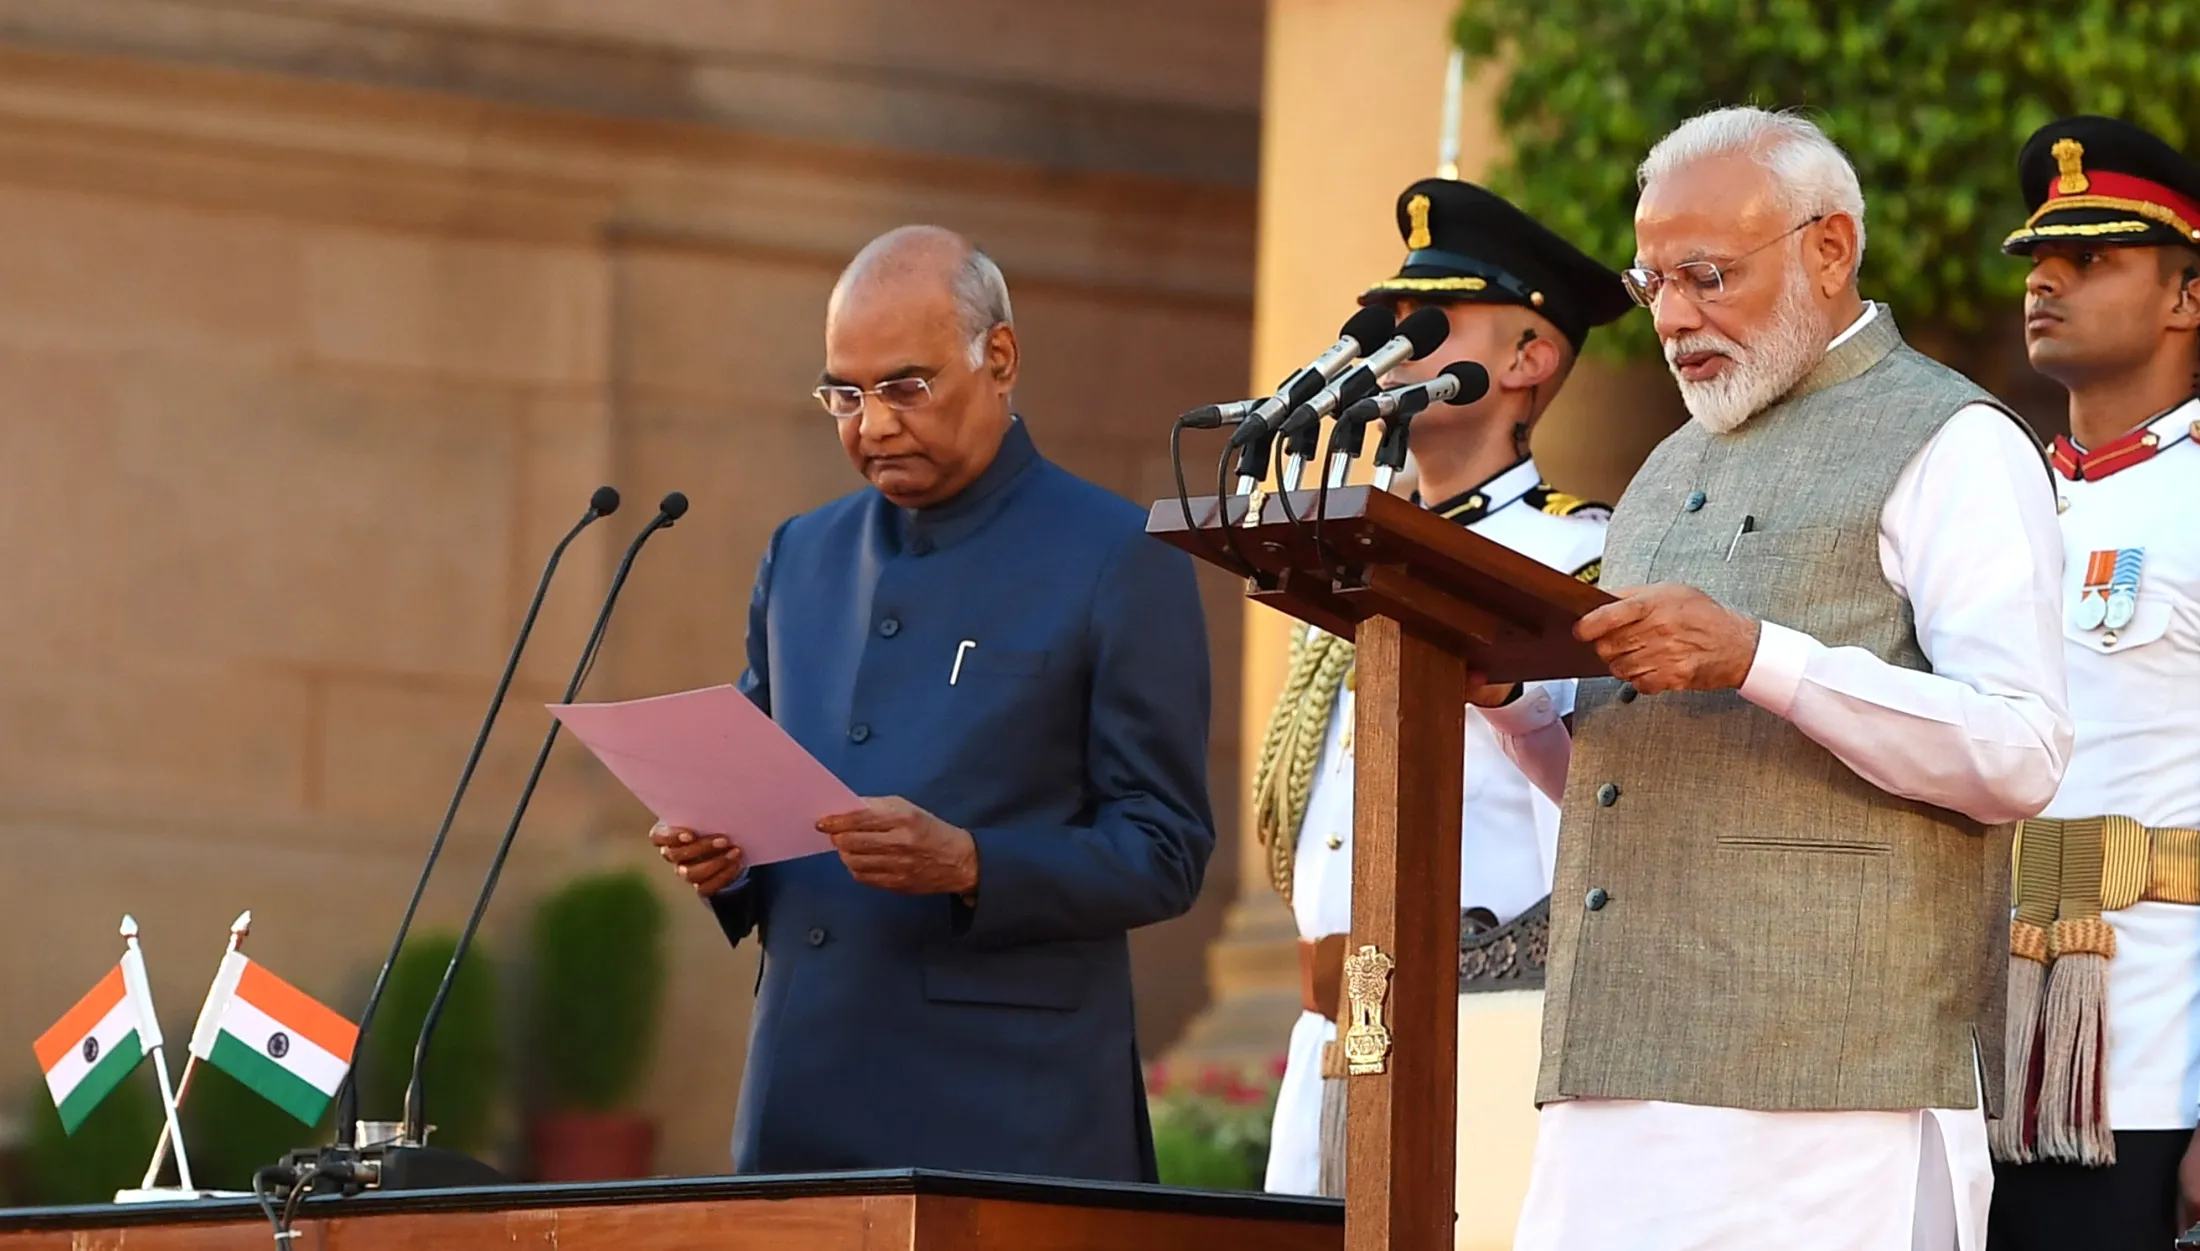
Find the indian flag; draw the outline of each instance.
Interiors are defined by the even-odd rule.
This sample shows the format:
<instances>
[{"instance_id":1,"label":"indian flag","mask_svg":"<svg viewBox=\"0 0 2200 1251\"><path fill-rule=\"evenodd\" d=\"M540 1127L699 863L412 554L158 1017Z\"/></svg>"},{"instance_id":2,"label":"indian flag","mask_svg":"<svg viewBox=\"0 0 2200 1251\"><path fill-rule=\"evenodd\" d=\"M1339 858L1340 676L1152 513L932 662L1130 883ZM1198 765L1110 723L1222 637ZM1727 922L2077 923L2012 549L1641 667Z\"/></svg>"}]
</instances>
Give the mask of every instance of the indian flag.
<instances>
[{"instance_id":1,"label":"indian flag","mask_svg":"<svg viewBox=\"0 0 2200 1251\"><path fill-rule=\"evenodd\" d=\"M316 1124L349 1067L358 1030L350 1022L237 952L226 955L197 1023L190 1048L192 1055L221 1068L304 1123Z\"/></svg>"},{"instance_id":2,"label":"indian flag","mask_svg":"<svg viewBox=\"0 0 2200 1251\"><path fill-rule=\"evenodd\" d=\"M122 968L120 964L32 1044L66 1132L73 1134L95 1106L134 1070L146 1052L140 1037L139 1017Z\"/></svg>"}]
</instances>

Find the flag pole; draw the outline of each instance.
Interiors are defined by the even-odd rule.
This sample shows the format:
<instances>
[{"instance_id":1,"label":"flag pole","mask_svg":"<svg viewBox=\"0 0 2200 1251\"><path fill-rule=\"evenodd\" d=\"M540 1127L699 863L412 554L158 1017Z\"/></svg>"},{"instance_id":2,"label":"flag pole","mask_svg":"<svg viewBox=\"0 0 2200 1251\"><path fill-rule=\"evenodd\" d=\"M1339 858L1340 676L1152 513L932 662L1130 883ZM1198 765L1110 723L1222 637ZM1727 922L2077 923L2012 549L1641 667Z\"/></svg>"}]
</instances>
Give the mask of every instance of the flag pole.
<instances>
[{"instance_id":1,"label":"flag pole","mask_svg":"<svg viewBox=\"0 0 2200 1251\"><path fill-rule=\"evenodd\" d=\"M1455 180L1459 175L1460 135L1464 71L1464 51L1455 45L1451 49L1447 68L1439 144L1438 177Z\"/></svg>"},{"instance_id":2,"label":"flag pole","mask_svg":"<svg viewBox=\"0 0 2200 1251\"><path fill-rule=\"evenodd\" d=\"M121 924L121 934L126 943L123 965L125 983L134 1008L141 1040L152 1055L163 1101L168 1133L173 1141L182 1190L196 1193L177 1116L177 1104L165 1062L164 1049L144 962L138 940L138 928L134 918L126 914Z\"/></svg>"},{"instance_id":3,"label":"flag pole","mask_svg":"<svg viewBox=\"0 0 2200 1251\"><path fill-rule=\"evenodd\" d=\"M141 1189L149 1190L154 1187L160 1170L166 1161L172 1135L170 1124L164 1124L151 1161L141 1183ZM237 916L230 929L223 960L240 949L242 940L250 933L251 913L247 910ZM178 1110L188 1096L199 1061L195 1052L187 1051L186 1062L176 1087L175 1100ZM202 1024L207 1013L213 1009L216 990L220 983L220 968L218 964L216 979L211 985L200 1015Z\"/></svg>"}]
</instances>

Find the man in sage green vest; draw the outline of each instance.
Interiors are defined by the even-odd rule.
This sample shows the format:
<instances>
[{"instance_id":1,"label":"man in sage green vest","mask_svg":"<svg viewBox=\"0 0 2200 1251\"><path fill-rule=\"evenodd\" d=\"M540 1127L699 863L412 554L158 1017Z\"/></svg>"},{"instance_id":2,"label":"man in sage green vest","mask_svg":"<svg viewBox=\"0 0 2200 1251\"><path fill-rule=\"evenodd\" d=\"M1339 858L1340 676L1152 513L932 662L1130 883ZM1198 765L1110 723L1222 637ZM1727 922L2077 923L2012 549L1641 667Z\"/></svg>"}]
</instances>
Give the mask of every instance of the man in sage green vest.
<instances>
[{"instance_id":1,"label":"man in sage green vest","mask_svg":"<svg viewBox=\"0 0 2200 1251\"><path fill-rule=\"evenodd\" d=\"M1969 381L1906 347L1887 308L1860 298L1865 204L1848 158L1805 118L1740 107L1698 116L1661 141L1643 163L1629 291L1648 308L1693 420L1653 452L1614 511L1602 581L1619 599L1578 623L1614 676L1580 684L1570 731L1545 687L1474 692L1523 771L1562 801L1535 1164L1517 1251L1626 1247L1631 1251L1976 1251L1993 1185L1985 1119L2000 1071L2011 822L2038 812L2054 793L2069 749L2055 574L2060 562L2053 497L2037 443L2017 419Z\"/></svg>"}]
</instances>

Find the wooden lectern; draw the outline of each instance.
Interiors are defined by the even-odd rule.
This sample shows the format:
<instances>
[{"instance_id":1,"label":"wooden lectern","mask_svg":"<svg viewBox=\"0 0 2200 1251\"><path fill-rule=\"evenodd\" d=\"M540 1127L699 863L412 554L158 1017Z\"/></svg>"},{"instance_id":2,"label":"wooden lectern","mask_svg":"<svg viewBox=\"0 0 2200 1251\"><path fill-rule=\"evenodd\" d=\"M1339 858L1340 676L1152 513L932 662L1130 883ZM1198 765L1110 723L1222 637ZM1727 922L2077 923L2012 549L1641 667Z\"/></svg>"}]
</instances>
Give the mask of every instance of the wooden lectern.
<instances>
[{"instance_id":1,"label":"wooden lectern","mask_svg":"<svg viewBox=\"0 0 2200 1251\"><path fill-rule=\"evenodd\" d=\"M1250 597L1357 644L1352 922L1340 1034L1349 1067L1345 1251L1449 1251L1453 1243L1460 847L1465 676L1476 671L1492 681L1601 675L1607 671L1592 649L1572 638L1571 624L1612 597L1371 486L1290 493L1294 521L1276 496L1231 497L1225 504L1229 535L1218 529L1215 498L1158 500L1149 512L1148 533L1247 578Z\"/></svg>"},{"instance_id":2,"label":"wooden lectern","mask_svg":"<svg viewBox=\"0 0 2200 1251\"><path fill-rule=\"evenodd\" d=\"M899 1170L799 1176L759 1176L394 1192L308 1198L296 1216L294 1251L978 1251L1254 1251L1336 1251L1338 1211L1333 1201L1031 1178ZM254 1200L242 1198L0 1211L0 1251L265 1251L272 1228Z\"/></svg>"}]
</instances>

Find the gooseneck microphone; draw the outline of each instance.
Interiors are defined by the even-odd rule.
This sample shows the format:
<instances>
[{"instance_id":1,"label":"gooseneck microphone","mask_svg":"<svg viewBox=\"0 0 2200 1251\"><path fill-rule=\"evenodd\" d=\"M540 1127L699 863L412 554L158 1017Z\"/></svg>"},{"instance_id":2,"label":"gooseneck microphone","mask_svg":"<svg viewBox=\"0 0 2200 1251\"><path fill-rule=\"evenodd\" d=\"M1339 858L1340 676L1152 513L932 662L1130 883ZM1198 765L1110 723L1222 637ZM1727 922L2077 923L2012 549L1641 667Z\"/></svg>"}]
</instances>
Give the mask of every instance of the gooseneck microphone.
<instances>
[{"instance_id":1,"label":"gooseneck microphone","mask_svg":"<svg viewBox=\"0 0 2200 1251\"><path fill-rule=\"evenodd\" d=\"M1425 382L1397 387L1362 399L1351 405L1339 418L1339 422L1363 425L1374 420L1390 420L1399 416L1409 417L1435 404L1467 405L1481 399L1489 389L1489 377L1485 368L1477 362L1462 361L1446 366L1436 377Z\"/></svg>"},{"instance_id":2,"label":"gooseneck microphone","mask_svg":"<svg viewBox=\"0 0 2200 1251\"><path fill-rule=\"evenodd\" d=\"M1286 438L1317 423L1341 406L1352 404L1378 390L1381 375L1408 359L1417 360L1436 350L1450 336L1449 318L1442 308L1433 305L1422 307L1397 324L1395 336L1368 355L1359 365L1342 374L1292 411L1280 430Z\"/></svg>"},{"instance_id":3,"label":"gooseneck microphone","mask_svg":"<svg viewBox=\"0 0 2200 1251\"><path fill-rule=\"evenodd\" d=\"M1292 374L1269 396L1253 402L1238 413L1244 420L1231 439L1232 448L1242 448L1271 434L1277 420L1297 405L1306 401L1354 360L1366 354L1394 332L1395 318L1385 307L1371 306L1360 309L1341 327L1338 339L1311 363ZM1207 409L1195 409L1185 415L1187 425L1199 429ZM1218 411L1212 422L1222 425L1221 414L1237 408L1238 404L1207 406Z\"/></svg>"},{"instance_id":4,"label":"gooseneck microphone","mask_svg":"<svg viewBox=\"0 0 2200 1251\"><path fill-rule=\"evenodd\" d=\"M482 921L562 724L552 717L532 767L490 863L472 909L458 937L455 950L421 1025L405 1100L405 1114L399 1145L386 1157L379 1181L383 1189L404 1189L459 1184L480 1176L487 1167L458 1154L425 1146L424 1062L459 970ZM677 522L689 508L688 498L677 490L665 496L657 513L629 544L616 568L591 631L575 665L561 702L570 703L577 696L604 638L611 615L640 549L651 536Z\"/></svg>"},{"instance_id":5,"label":"gooseneck microphone","mask_svg":"<svg viewBox=\"0 0 2200 1251\"><path fill-rule=\"evenodd\" d=\"M620 493L607 484L594 490L587 510L556 544L546 561L457 782L401 919L388 953L374 981L358 1021L354 1055L364 1054L359 1047L372 1027L395 962L401 952L431 876L446 843L458 811L470 785L534 627L552 579L567 548L581 532L598 519L615 513L620 505ZM355 1064L342 1077L337 1095L336 1144L341 1151L355 1147L358 1094Z\"/></svg>"},{"instance_id":6,"label":"gooseneck microphone","mask_svg":"<svg viewBox=\"0 0 2200 1251\"><path fill-rule=\"evenodd\" d=\"M1236 494L1245 494L1268 475L1271 449L1279 424L1284 415L1319 391L1354 359L1365 354L1392 332L1396 320L1388 310L1377 305L1363 308L1345 323L1335 344L1314 361L1288 378L1275 394L1265 398L1245 414L1226 447L1224 465L1229 451L1238 451Z\"/></svg>"}]
</instances>

